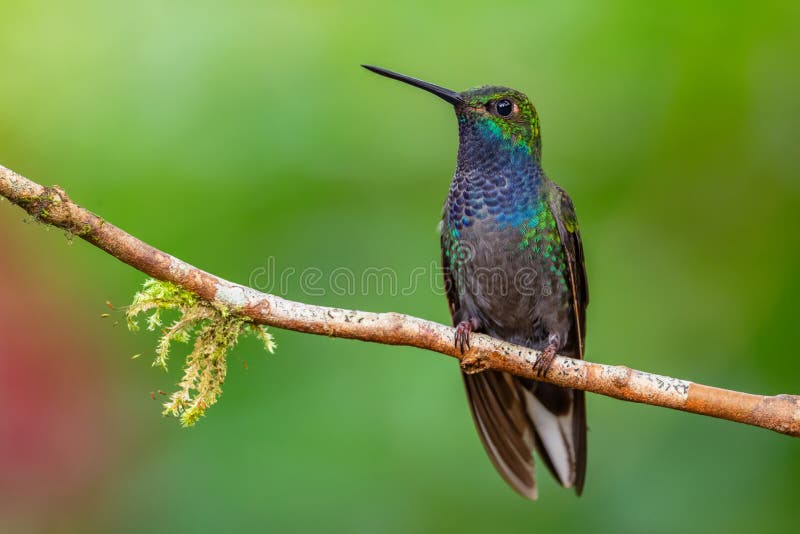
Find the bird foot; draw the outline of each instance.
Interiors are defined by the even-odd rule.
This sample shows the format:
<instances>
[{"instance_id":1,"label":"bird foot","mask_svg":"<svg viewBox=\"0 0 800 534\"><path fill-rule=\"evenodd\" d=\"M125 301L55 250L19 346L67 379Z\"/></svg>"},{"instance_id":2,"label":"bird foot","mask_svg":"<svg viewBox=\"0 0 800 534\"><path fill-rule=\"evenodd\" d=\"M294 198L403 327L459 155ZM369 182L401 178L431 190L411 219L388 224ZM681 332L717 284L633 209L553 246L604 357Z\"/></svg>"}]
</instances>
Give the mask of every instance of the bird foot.
<instances>
[{"instance_id":1,"label":"bird foot","mask_svg":"<svg viewBox=\"0 0 800 534\"><path fill-rule=\"evenodd\" d=\"M470 349L470 338L471 334L477 327L477 321L473 319L465 321L462 321L456 326L454 340L454 345L463 353Z\"/></svg>"},{"instance_id":2,"label":"bird foot","mask_svg":"<svg viewBox=\"0 0 800 534\"><path fill-rule=\"evenodd\" d=\"M533 365L533 372L540 378L545 378L555 358L557 351L557 342L551 341L545 349L540 354Z\"/></svg>"}]
</instances>

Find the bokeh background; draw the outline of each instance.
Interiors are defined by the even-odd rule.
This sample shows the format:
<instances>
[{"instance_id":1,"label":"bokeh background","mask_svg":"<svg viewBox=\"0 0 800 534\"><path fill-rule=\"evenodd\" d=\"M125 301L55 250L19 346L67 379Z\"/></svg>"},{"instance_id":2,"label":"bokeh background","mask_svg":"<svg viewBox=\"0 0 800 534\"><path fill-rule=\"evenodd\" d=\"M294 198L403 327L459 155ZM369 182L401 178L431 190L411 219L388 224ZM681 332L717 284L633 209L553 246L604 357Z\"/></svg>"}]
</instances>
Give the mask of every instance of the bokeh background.
<instances>
[{"instance_id":1,"label":"bokeh background","mask_svg":"<svg viewBox=\"0 0 800 534\"><path fill-rule=\"evenodd\" d=\"M59 183L80 203L145 240L211 272L245 284L274 257L277 270L393 267L401 280L438 259L436 224L454 166L457 133L451 109L430 95L367 73L358 63L371 62L457 89L491 82L521 88L535 101L542 119L545 169L573 195L583 229L591 290L587 357L755 393L800 393L796 351L800 210L800 66L800 8L797 2L576 2L285 2L53 2L4 0L0 9L0 163L43 183ZM223 398L194 429L185 430L160 413L149 392L171 389L181 373L178 350L169 375L149 367L155 336L129 333L105 301L124 306L145 277L88 245L37 224L7 202L0 204L0 530L7 532L209 532L225 530L290 532L675 532L775 532L796 529L800 442L769 431L590 395L589 472L584 497L560 490L541 469L539 503L519 499L496 475L473 430L455 361L431 353L276 331L279 352L269 357L250 339L235 349ZM447 322L446 301L427 283L410 294L373 291L310 296L295 281L275 291L293 299L379 311L394 310Z\"/></svg>"}]
</instances>

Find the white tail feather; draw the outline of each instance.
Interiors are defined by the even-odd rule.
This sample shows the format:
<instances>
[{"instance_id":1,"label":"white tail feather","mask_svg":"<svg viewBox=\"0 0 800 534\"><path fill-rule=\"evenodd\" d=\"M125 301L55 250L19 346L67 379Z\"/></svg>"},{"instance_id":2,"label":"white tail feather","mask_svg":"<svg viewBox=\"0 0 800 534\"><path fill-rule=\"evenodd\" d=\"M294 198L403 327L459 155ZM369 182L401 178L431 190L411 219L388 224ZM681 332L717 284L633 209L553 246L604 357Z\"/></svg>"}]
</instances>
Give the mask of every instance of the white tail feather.
<instances>
[{"instance_id":1,"label":"white tail feather","mask_svg":"<svg viewBox=\"0 0 800 534\"><path fill-rule=\"evenodd\" d=\"M573 407L564 415L558 416L549 411L531 392L525 391L525 399L528 412L535 426L545 450L551 461L561 483L565 487L572 487L575 481L575 447L572 432L572 419Z\"/></svg>"}]
</instances>

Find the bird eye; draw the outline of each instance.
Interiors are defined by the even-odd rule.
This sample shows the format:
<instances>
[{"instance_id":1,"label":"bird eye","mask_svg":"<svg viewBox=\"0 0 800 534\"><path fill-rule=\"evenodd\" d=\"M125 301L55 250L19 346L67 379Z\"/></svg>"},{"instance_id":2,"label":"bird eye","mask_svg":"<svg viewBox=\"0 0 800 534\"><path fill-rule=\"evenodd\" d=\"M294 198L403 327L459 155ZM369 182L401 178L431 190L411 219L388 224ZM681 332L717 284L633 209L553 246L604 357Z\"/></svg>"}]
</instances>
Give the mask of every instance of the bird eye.
<instances>
[{"instance_id":1,"label":"bird eye","mask_svg":"<svg viewBox=\"0 0 800 534\"><path fill-rule=\"evenodd\" d=\"M502 99L496 102L495 108L498 115L505 117L509 116L513 110L513 105L511 101L507 99Z\"/></svg>"}]
</instances>

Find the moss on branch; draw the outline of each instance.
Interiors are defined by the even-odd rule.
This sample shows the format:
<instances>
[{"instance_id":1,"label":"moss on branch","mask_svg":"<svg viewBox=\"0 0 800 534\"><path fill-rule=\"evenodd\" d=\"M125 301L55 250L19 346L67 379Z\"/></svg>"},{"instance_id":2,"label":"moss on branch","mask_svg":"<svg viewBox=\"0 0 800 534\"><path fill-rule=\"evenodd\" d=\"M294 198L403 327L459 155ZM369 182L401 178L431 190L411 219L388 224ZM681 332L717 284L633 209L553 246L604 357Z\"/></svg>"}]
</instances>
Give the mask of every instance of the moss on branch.
<instances>
[{"instance_id":1,"label":"moss on branch","mask_svg":"<svg viewBox=\"0 0 800 534\"><path fill-rule=\"evenodd\" d=\"M166 370L170 351L174 342L187 343L194 341L192 351L186 356L183 369L184 373L177 390L170 395L162 413L178 418L183 426L193 426L209 407L216 403L221 394L227 371L226 357L243 333L250 333L260 339L268 352L274 352L276 345L266 326L253 324L252 319L224 306L201 299L195 294L176 285L151 278L145 281L141 291L137 292L127 311L128 326L133 331L138 330L138 315L146 315L146 329L153 331L161 329L153 365ZM177 311L178 317L165 327L163 322L162 311Z\"/></svg>"}]
</instances>

